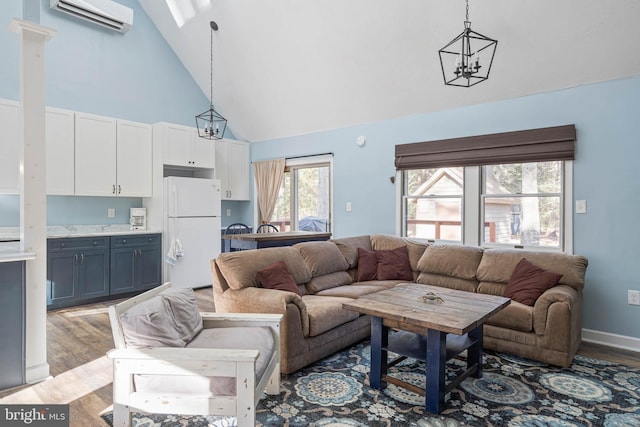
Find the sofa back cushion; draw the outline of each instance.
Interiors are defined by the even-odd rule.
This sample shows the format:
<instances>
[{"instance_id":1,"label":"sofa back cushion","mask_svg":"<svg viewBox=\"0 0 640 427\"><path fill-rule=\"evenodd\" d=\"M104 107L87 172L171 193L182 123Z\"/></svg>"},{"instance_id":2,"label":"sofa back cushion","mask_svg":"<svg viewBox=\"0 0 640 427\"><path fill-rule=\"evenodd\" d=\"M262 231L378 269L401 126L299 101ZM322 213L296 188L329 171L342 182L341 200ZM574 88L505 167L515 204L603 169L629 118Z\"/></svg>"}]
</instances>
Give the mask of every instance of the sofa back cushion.
<instances>
[{"instance_id":1,"label":"sofa back cushion","mask_svg":"<svg viewBox=\"0 0 640 427\"><path fill-rule=\"evenodd\" d=\"M260 283L258 275L258 271L281 260L285 262L287 269L295 280L296 284L302 284L308 282L311 278L311 273L298 249L291 247L278 247L223 253L217 257L216 263L220 272L226 281L229 287L236 290L248 287L258 287Z\"/></svg>"},{"instance_id":2,"label":"sofa back cushion","mask_svg":"<svg viewBox=\"0 0 640 427\"><path fill-rule=\"evenodd\" d=\"M437 244L428 246L419 261L417 267L420 272L417 279L418 283L434 285L473 292L477 289L476 271L482 258L483 249L475 246L449 245L443 245Z\"/></svg>"},{"instance_id":3,"label":"sofa back cushion","mask_svg":"<svg viewBox=\"0 0 640 427\"><path fill-rule=\"evenodd\" d=\"M339 271L345 271L350 267L342 253L333 242L325 241L315 241L311 242L306 242L298 243L292 247L298 249L311 273L312 277L315 277Z\"/></svg>"},{"instance_id":4,"label":"sofa back cushion","mask_svg":"<svg viewBox=\"0 0 640 427\"><path fill-rule=\"evenodd\" d=\"M522 258L526 258L531 263L545 270L563 275L558 283L570 286L577 290L583 289L585 281L585 275L588 262L585 257L553 252L541 252L512 249L486 249L483 254L477 273L478 280L486 283L481 283L480 292L496 294L498 289L504 290L516 266ZM494 292L486 292L492 288Z\"/></svg>"},{"instance_id":5,"label":"sofa back cushion","mask_svg":"<svg viewBox=\"0 0 640 427\"><path fill-rule=\"evenodd\" d=\"M358 265L358 247L367 250L371 250L371 239L369 235L365 235L361 236L352 237L329 240L334 243L342 253L349 265L350 270L354 268Z\"/></svg>"},{"instance_id":6,"label":"sofa back cushion","mask_svg":"<svg viewBox=\"0 0 640 427\"><path fill-rule=\"evenodd\" d=\"M414 279L416 278L419 270L418 263L420 259L429 245L427 242L416 239L401 237L393 235L381 234L371 236L371 245L373 250L388 250L395 249L401 246L406 246L407 248L411 269L414 273Z\"/></svg>"},{"instance_id":7,"label":"sofa back cushion","mask_svg":"<svg viewBox=\"0 0 640 427\"><path fill-rule=\"evenodd\" d=\"M343 254L340 250L337 245L330 241L315 241L311 242L304 242L294 245L294 248L298 249L313 278L306 285L306 293L314 294L323 290L351 283L351 277L347 272L349 265Z\"/></svg>"}]
</instances>

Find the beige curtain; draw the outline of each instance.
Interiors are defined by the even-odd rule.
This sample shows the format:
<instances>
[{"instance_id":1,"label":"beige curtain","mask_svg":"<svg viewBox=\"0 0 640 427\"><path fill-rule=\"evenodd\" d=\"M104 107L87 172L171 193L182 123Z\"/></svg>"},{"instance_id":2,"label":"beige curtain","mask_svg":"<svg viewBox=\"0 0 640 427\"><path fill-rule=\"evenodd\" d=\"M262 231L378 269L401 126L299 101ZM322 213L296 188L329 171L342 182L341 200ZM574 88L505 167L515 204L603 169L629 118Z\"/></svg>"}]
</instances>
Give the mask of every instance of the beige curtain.
<instances>
[{"instance_id":1,"label":"beige curtain","mask_svg":"<svg viewBox=\"0 0 640 427\"><path fill-rule=\"evenodd\" d=\"M277 201L279 191L284 174L286 161L283 157L282 159L259 161L253 163L254 173L256 183L259 223L262 224L270 222Z\"/></svg>"}]
</instances>

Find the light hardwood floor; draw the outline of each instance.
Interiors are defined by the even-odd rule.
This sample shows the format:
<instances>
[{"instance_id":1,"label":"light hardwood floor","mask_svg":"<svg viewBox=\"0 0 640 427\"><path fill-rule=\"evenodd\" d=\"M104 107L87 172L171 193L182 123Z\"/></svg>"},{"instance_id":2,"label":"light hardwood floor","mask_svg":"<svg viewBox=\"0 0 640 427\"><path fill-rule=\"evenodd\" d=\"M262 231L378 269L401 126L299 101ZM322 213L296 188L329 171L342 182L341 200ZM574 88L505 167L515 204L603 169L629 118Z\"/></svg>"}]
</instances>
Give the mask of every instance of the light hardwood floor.
<instances>
[{"instance_id":1,"label":"light hardwood floor","mask_svg":"<svg viewBox=\"0 0 640 427\"><path fill-rule=\"evenodd\" d=\"M15 403L37 404L42 403L54 404L59 403L70 405L71 427L102 427L107 425L100 416L105 410L109 410L112 402L112 370L110 361L105 356L106 352L114 346L106 308L118 301L105 302L49 312L47 317L48 351L51 379L34 385L23 386L0 391L0 403L6 404ZM640 353L627 351L583 342L579 354L636 367L640 367ZM198 308L202 311L214 311L214 306L211 288L204 288L196 291Z\"/></svg>"}]
</instances>

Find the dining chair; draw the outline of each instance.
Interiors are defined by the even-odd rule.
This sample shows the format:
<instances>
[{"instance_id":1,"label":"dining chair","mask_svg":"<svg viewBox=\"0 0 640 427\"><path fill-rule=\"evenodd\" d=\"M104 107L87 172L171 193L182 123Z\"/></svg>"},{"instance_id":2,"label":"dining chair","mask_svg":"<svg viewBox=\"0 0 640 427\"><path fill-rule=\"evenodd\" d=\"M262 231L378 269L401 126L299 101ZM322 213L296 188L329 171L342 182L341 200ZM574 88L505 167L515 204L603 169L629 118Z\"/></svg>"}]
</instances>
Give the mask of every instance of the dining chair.
<instances>
[{"instance_id":1,"label":"dining chair","mask_svg":"<svg viewBox=\"0 0 640 427\"><path fill-rule=\"evenodd\" d=\"M239 234L250 233L251 231L250 226L249 228L246 224L240 223L233 223L226 227L224 235L228 235Z\"/></svg>"},{"instance_id":2,"label":"dining chair","mask_svg":"<svg viewBox=\"0 0 640 427\"><path fill-rule=\"evenodd\" d=\"M258 233L262 233L279 232L279 230L275 225L268 223L266 223L259 226L256 231Z\"/></svg>"}]
</instances>

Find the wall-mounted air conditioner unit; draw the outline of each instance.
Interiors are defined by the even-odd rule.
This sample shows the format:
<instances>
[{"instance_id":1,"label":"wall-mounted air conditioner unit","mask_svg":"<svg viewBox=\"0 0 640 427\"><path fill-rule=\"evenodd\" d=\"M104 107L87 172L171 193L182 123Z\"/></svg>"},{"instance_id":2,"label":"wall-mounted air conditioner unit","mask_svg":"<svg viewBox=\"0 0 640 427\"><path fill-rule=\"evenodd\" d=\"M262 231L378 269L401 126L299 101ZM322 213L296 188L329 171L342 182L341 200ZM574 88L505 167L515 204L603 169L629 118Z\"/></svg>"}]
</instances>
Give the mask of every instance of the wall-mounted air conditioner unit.
<instances>
[{"instance_id":1,"label":"wall-mounted air conditioner unit","mask_svg":"<svg viewBox=\"0 0 640 427\"><path fill-rule=\"evenodd\" d=\"M124 33L130 29L133 23L133 11L132 9L110 0L50 0L50 8L58 10L116 31Z\"/></svg>"}]
</instances>

